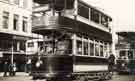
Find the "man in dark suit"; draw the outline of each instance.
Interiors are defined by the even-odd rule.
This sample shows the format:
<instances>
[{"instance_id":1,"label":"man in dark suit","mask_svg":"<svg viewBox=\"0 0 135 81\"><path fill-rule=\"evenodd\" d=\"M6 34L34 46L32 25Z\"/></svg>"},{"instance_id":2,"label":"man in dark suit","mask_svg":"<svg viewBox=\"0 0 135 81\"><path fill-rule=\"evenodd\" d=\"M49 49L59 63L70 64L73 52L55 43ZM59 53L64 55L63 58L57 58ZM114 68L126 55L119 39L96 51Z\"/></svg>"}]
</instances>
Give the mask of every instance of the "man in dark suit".
<instances>
[{"instance_id":1,"label":"man in dark suit","mask_svg":"<svg viewBox=\"0 0 135 81\"><path fill-rule=\"evenodd\" d=\"M5 60L3 69L4 71L4 75L2 76L7 77L8 67L8 61L6 61Z\"/></svg>"}]
</instances>

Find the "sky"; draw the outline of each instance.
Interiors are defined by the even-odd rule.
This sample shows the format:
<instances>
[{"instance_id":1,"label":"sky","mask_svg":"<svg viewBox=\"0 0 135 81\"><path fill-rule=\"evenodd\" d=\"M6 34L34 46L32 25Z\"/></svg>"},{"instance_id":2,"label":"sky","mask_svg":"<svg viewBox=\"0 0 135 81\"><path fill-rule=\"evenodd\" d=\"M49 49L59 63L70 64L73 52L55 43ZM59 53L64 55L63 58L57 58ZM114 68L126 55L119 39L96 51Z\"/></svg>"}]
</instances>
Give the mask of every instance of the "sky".
<instances>
[{"instance_id":1,"label":"sky","mask_svg":"<svg viewBox=\"0 0 135 81\"><path fill-rule=\"evenodd\" d=\"M135 8L134 10L135 6L135 0L83 0L86 2L95 6L96 7L101 8L103 10L113 18L113 27L115 31L124 31L122 30L127 31L135 31Z\"/></svg>"}]
</instances>

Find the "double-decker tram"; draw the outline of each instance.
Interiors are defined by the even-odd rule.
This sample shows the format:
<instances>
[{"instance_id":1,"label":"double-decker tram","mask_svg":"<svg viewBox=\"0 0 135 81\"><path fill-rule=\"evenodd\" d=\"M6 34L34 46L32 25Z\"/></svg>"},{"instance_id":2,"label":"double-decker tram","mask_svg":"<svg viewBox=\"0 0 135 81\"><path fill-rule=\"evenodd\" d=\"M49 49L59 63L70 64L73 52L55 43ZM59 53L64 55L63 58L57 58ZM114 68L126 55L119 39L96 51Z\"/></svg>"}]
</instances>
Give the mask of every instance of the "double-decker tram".
<instances>
[{"instance_id":1,"label":"double-decker tram","mask_svg":"<svg viewBox=\"0 0 135 81\"><path fill-rule=\"evenodd\" d=\"M42 44L40 43L39 47L40 49L37 54L31 56L31 74L33 77L33 79L37 79L42 78L51 81L64 80L62 81L69 80L76 80L85 81L91 79L106 79L111 76L108 71L108 59L107 59L111 50L112 39L112 35L110 30L111 28L109 24L112 20L111 18L100 10L97 9L87 4L81 0L53 0L56 2L45 2L45 0L40 0L35 0L39 5L40 6L35 8L35 14L33 20L33 27L32 31L36 33L44 35L43 36L43 40ZM44 5L39 4L43 1ZM63 8L62 4L63 2L64 6Z\"/></svg>"},{"instance_id":2,"label":"double-decker tram","mask_svg":"<svg viewBox=\"0 0 135 81\"><path fill-rule=\"evenodd\" d=\"M135 68L135 59L134 52L135 54L135 49L120 49L118 53L118 59L116 60L117 68L117 72L120 73L133 73Z\"/></svg>"}]
</instances>

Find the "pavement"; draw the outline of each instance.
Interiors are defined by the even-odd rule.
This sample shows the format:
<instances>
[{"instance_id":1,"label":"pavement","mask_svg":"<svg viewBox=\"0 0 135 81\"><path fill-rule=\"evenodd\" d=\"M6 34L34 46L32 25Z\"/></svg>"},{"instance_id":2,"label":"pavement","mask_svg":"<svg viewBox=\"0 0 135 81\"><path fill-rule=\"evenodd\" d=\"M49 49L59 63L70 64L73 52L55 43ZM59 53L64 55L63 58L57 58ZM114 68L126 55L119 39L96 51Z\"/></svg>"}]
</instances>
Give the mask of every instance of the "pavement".
<instances>
[{"instance_id":1,"label":"pavement","mask_svg":"<svg viewBox=\"0 0 135 81\"><path fill-rule=\"evenodd\" d=\"M28 76L30 74L23 72L16 72L16 76ZM5 73L1 72L0 75L0 77L3 77L3 74ZM7 75L9 74L8 72Z\"/></svg>"},{"instance_id":2,"label":"pavement","mask_svg":"<svg viewBox=\"0 0 135 81\"><path fill-rule=\"evenodd\" d=\"M16 72L16 75L15 76L11 76L3 77L3 73L0 73L0 81L33 81L31 76L28 75L30 74L23 72Z\"/></svg>"}]
</instances>

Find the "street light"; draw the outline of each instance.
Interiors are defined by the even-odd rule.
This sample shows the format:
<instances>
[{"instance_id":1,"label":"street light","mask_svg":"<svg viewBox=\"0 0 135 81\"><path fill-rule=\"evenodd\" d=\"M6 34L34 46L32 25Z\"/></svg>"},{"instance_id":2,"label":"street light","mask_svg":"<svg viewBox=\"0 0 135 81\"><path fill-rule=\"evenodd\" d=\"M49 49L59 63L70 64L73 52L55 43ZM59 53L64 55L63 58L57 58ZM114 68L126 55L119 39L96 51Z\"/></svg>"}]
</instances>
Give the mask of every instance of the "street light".
<instances>
[{"instance_id":1,"label":"street light","mask_svg":"<svg viewBox=\"0 0 135 81\"><path fill-rule=\"evenodd\" d=\"M12 41L12 45L11 50L12 48L11 53L11 65L13 65L14 55L13 56L14 52L14 48L13 43L13 38Z\"/></svg>"}]
</instances>

